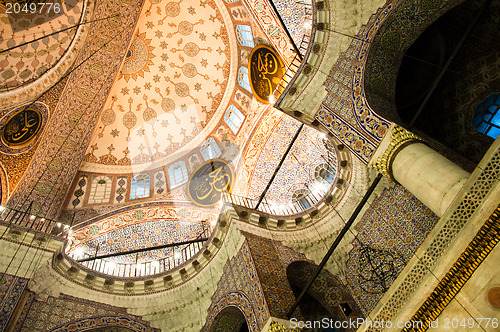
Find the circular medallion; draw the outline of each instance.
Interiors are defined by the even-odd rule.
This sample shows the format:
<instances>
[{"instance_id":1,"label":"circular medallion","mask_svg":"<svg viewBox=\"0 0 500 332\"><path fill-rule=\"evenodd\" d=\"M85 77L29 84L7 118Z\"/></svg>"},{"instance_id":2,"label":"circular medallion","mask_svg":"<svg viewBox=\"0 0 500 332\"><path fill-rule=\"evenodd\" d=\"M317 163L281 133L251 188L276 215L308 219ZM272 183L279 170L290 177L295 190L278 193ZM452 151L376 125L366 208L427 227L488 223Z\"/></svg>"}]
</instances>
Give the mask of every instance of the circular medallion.
<instances>
[{"instance_id":1,"label":"circular medallion","mask_svg":"<svg viewBox=\"0 0 500 332\"><path fill-rule=\"evenodd\" d=\"M185 83L182 82L180 83L175 84L175 90L176 94L180 97L185 97L189 95L189 86Z\"/></svg>"},{"instance_id":2,"label":"circular medallion","mask_svg":"<svg viewBox=\"0 0 500 332\"><path fill-rule=\"evenodd\" d=\"M39 134L45 124L48 112L46 104L41 103L34 103L19 107L6 115L3 119L0 120L1 138L0 151L7 153L14 154L22 153L29 149L39 136Z\"/></svg>"},{"instance_id":3,"label":"circular medallion","mask_svg":"<svg viewBox=\"0 0 500 332\"><path fill-rule=\"evenodd\" d=\"M186 44L183 49L184 53L188 56L193 57L197 55L199 53L200 49L197 44L193 43L194 42L190 42Z\"/></svg>"},{"instance_id":4,"label":"circular medallion","mask_svg":"<svg viewBox=\"0 0 500 332\"><path fill-rule=\"evenodd\" d=\"M127 129L130 129L134 127L137 122L137 118L136 118L135 114L130 111L123 116L123 123Z\"/></svg>"},{"instance_id":5,"label":"circular medallion","mask_svg":"<svg viewBox=\"0 0 500 332\"><path fill-rule=\"evenodd\" d=\"M173 100L169 98L163 98L161 104L161 106L164 112L168 113L174 111L175 109L175 104Z\"/></svg>"},{"instance_id":6,"label":"circular medallion","mask_svg":"<svg viewBox=\"0 0 500 332\"><path fill-rule=\"evenodd\" d=\"M264 45L259 45L254 48L250 56L248 65L249 71L250 86L254 94L260 102L268 104L270 101L271 97L275 93L284 74L284 67L282 61L274 50L268 46Z\"/></svg>"},{"instance_id":7,"label":"circular medallion","mask_svg":"<svg viewBox=\"0 0 500 332\"><path fill-rule=\"evenodd\" d=\"M116 117L114 112L112 109L108 109L104 111L101 116L101 120L106 127L114 122Z\"/></svg>"},{"instance_id":8,"label":"circular medallion","mask_svg":"<svg viewBox=\"0 0 500 332\"><path fill-rule=\"evenodd\" d=\"M33 108L27 107L29 108L24 108L18 111L8 119L5 125L2 129L1 137L4 144L11 147L24 146L32 141L40 130L42 122L42 117L39 111Z\"/></svg>"},{"instance_id":9,"label":"circular medallion","mask_svg":"<svg viewBox=\"0 0 500 332\"><path fill-rule=\"evenodd\" d=\"M192 174L187 185L187 192L190 199L196 205L204 207L209 207L214 205L222 199L222 194L226 192L230 193L234 182L234 173L230 165L225 161L221 159L212 159L200 165Z\"/></svg>"},{"instance_id":10,"label":"circular medallion","mask_svg":"<svg viewBox=\"0 0 500 332\"><path fill-rule=\"evenodd\" d=\"M157 119L157 115L155 110L149 107L147 108L146 108L143 114L143 117L146 122L151 125L154 124Z\"/></svg>"},{"instance_id":11,"label":"circular medallion","mask_svg":"<svg viewBox=\"0 0 500 332\"><path fill-rule=\"evenodd\" d=\"M182 71L185 76L189 78L195 77L197 74L197 70L195 66L191 63L187 63L182 67Z\"/></svg>"},{"instance_id":12,"label":"circular medallion","mask_svg":"<svg viewBox=\"0 0 500 332\"><path fill-rule=\"evenodd\" d=\"M172 17L179 15L180 11L180 7L178 3L174 2L168 2L165 8L166 15Z\"/></svg>"},{"instance_id":13,"label":"circular medallion","mask_svg":"<svg viewBox=\"0 0 500 332\"><path fill-rule=\"evenodd\" d=\"M178 29L179 33L185 36L191 34L193 30L193 24L187 21L183 21L179 23L179 25Z\"/></svg>"},{"instance_id":14,"label":"circular medallion","mask_svg":"<svg viewBox=\"0 0 500 332\"><path fill-rule=\"evenodd\" d=\"M495 308L500 309L500 287L498 286L494 287L492 287L488 292L488 300L491 305Z\"/></svg>"}]
</instances>

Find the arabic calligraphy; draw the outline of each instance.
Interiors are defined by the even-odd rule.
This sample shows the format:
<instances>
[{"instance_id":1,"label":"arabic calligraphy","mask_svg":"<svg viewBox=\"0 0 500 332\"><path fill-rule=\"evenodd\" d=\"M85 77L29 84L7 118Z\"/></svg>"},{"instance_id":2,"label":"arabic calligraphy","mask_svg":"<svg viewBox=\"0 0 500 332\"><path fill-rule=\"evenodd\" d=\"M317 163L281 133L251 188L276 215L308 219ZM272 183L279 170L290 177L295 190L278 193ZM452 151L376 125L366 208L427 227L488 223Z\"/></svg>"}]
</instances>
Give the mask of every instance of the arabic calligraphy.
<instances>
[{"instance_id":1,"label":"arabic calligraphy","mask_svg":"<svg viewBox=\"0 0 500 332\"><path fill-rule=\"evenodd\" d=\"M197 205L206 207L214 205L221 200L223 192L230 192L233 184L234 176L233 170L228 163L220 159L214 159L206 162L199 166L192 175L188 184L188 195L193 202Z\"/></svg>"},{"instance_id":2,"label":"arabic calligraphy","mask_svg":"<svg viewBox=\"0 0 500 332\"><path fill-rule=\"evenodd\" d=\"M33 108L25 108L17 112L7 120L6 124L2 129L1 138L5 145L10 146L22 146L27 144L33 140L40 130L42 123L42 117L40 112Z\"/></svg>"},{"instance_id":3,"label":"arabic calligraphy","mask_svg":"<svg viewBox=\"0 0 500 332\"><path fill-rule=\"evenodd\" d=\"M270 98L278 86L284 73L283 64L273 49L264 45L258 45L251 53L249 61L251 87L258 100L264 103L269 103Z\"/></svg>"}]
</instances>

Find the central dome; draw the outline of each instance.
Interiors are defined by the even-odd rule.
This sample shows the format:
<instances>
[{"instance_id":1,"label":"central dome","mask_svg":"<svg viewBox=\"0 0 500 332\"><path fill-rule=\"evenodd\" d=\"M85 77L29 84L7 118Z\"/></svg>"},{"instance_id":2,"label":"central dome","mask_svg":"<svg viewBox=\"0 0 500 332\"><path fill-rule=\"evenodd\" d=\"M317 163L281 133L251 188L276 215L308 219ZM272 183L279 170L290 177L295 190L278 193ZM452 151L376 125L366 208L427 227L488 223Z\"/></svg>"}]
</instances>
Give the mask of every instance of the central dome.
<instances>
[{"instance_id":1,"label":"central dome","mask_svg":"<svg viewBox=\"0 0 500 332\"><path fill-rule=\"evenodd\" d=\"M106 165L119 167L115 168L106 167L106 172L119 172L124 169L118 166L148 165L166 159L172 160L180 157L199 145L214 128L226 107L235 81L235 71L231 69L232 55L230 47L233 34L228 28L231 23L222 12L227 10L223 4L217 5L214 0L203 2L174 2L145 5L134 36L125 55L120 72L112 87L100 118L98 127L85 157L82 169L91 170Z\"/></svg>"}]
</instances>

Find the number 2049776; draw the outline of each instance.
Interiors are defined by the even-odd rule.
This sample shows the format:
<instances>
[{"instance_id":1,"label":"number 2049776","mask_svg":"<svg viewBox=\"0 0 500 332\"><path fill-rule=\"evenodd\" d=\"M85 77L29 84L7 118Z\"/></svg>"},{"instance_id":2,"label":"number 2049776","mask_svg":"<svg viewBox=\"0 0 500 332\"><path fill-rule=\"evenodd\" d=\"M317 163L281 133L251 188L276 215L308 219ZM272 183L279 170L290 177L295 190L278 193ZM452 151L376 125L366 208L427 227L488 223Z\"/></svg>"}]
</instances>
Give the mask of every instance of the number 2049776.
<instances>
[{"instance_id":1,"label":"number 2049776","mask_svg":"<svg viewBox=\"0 0 500 332\"><path fill-rule=\"evenodd\" d=\"M52 12L58 15L61 11L61 4L52 2L41 2L35 3L37 2L25 3L13 3L7 2L5 4L6 10L6 14L26 14L43 13L48 14Z\"/></svg>"}]
</instances>

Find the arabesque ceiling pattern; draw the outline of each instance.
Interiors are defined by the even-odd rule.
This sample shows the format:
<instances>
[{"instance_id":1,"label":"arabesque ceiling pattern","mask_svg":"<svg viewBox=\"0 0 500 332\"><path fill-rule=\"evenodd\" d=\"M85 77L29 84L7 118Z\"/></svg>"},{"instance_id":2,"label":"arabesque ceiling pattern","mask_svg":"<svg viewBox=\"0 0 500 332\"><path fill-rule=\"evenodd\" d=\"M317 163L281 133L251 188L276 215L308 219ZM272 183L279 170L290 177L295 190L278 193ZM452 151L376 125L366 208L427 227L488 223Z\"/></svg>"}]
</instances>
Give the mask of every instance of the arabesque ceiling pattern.
<instances>
[{"instance_id":1,"label":"arabesque ceiling pattern","mask_svg":"<svg viewBox=\"0 0 500 332\"><path fill-rule=\"evenodd\" d=\"M98 123L98 127L84 159L87 170L91 164L126 166L147 163L165 158L180 150L187 151L199 146L217 123L221 115L214 116L220 105L221 111L226 109L221 103L225 94L232 94L231 87L236 77L230 77L231 50L229 38L234 35L234 31L229 31L220 9L214 0L200 1L182 0L178 2L154 1L144 4L143 13L137 24L137 28L118 77L113 86Z\"/></svg>"},{"instance_id":2,"label":"arabesque ceiling pattern","mask_svg":"<svg viewBox=\"0 0 500 332\"><path fill-rule=\"evenodd\" d=\"M0 77L2 84L0 91L11 90L27 84L37 79L56 64L69 48L76 33L76 29L71 29L51 35L55 32L77 24L80 20L83 14L84 1L70 0L65 2L59 7L58 14L55 7L48 11L48 6L43 9L39 6L34 12L28 7L26 12L22 11L15 13L16 9L7 5L5 8L0 7L0 50L12 49L2 54L0 62ZM13 47L43 36L47 37L13 49Z\"/></svg>"}]
</instances>

